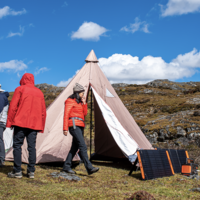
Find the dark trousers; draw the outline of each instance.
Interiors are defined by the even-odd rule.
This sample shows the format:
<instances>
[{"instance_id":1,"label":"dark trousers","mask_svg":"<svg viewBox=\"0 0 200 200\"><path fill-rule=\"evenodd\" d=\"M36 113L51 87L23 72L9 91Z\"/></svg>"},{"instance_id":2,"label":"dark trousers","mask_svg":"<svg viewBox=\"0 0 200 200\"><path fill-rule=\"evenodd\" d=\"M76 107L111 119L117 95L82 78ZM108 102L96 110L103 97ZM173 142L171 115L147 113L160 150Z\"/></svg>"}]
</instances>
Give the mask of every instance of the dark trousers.
<instances>
[{"instance_id":1,"label":"dark trousers","mask_svg":"<svg viewBox=\"0 0 200 200\"><path fill-rule=\"evenodd\" d=\"M35 171L36 155L36 147L35 149L36 143L37 131L31 129L19 127L15 127L14 130L13 147L14 165L14 171L16 172L20 172L21 170L21 152L22 152L21 148L23 144L25 137L26 137L27 142L28 146L29 158L29 162L27 170L29 172L33 172Z\"/></svg>"},{"instance_id":2,"label":"dark trousers","mask_svg":"<svg viewBox=\"0 0 200 200\"><path fill-rule=\"evenodd\" d=\"M72 160L79 148L79 152L78 153L83 161L86 169L88 171L89 171L94 168L93 167L91 163L88 158L87 149L87 147L84 140L83 135L83 127L76 126L76 129L75 129L72 127L69 128L69 131L73 138L72 141L72 145L69 153L64 164L63 169L64 170L70 170L71 168Z\"/></svg>"},{"instance_id":3,"label":"dark trousers","mask_svg":"<svg viewBox=\"0 0 200 200\"><path fill-rule=\"evenodd\" d=\"M5 128L0 126L0 160L3 161L5 160L5 149L3 137L3 133L5 129Z\"/></svg>"}]
</instances>

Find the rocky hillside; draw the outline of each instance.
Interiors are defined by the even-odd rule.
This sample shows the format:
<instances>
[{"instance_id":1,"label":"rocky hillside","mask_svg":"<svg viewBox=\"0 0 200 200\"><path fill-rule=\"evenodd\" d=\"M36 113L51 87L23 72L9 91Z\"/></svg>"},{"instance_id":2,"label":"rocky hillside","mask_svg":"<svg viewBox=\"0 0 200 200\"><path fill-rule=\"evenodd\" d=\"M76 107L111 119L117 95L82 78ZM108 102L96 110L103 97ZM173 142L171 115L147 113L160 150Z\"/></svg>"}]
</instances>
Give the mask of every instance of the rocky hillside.
<instances>
[{"instance_id":1,"label":"rocky hillside","mask_svg":"<svg viewBox=\"0 0 200 200\"><path fill-rule=\"evenodd\" d=\"M195 153L200 155L199 145L200 148L200 82L186 82L184 83L172 82L168 80L156 80L143 85L129 84L120 83L118 84L113 84L114 88L122 101L149 140L154 146L174 148L181 148L185 147L194 149L197 148ZM64 88L57 87L52 85L44 84L39 84L35 86L40 88L44 94L47 107L57 97ZM10 101L12 97L12 93L11 92ZM86 120L87 124L90 120Z\"/></svg>"}]
</instances>

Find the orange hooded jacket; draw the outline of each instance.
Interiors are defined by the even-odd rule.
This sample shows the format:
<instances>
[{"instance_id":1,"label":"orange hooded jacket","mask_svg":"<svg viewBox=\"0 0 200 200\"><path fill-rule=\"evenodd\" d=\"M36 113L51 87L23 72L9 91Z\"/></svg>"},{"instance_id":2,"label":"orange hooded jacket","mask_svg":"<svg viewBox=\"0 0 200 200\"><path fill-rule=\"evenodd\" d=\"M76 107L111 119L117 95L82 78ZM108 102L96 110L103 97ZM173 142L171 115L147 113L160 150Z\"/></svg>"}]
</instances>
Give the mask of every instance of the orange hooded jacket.
<instances>
[{"instance_id":1,"label":"orange hooded jacket","mask_svg":"<svg viewBox=\"0 0 200 200\"><path fill-rule=\"evenodd\" d=\"M76 117L80 118L84 120L86 115L87 115L87 104L77 103L75 99L68 98L65 102L64 118L63 129L64 131L68 131L68 127L72 127L73 125L72 119L69 118ZM85 125L83 121L75 119L75 125L78 126L85 127Z\"/></svg>"},{"instance_id":2,"label":"orange hooded jacket","mask_svg":"<svg viewBox=\"0 0 200 200\"><path fill-rule=\"evenodd\" d=\"M20 86L16 88L9 107L7 122L6 127L17 126L25 128L27 128L35 130L42 132L44 131L46 116L46 108L45 103L44 96L40 89L36 88L34 85L34 77L33 75L29 73L25 73L22 78L20 82Z\"/></svg>"}]
</instances>

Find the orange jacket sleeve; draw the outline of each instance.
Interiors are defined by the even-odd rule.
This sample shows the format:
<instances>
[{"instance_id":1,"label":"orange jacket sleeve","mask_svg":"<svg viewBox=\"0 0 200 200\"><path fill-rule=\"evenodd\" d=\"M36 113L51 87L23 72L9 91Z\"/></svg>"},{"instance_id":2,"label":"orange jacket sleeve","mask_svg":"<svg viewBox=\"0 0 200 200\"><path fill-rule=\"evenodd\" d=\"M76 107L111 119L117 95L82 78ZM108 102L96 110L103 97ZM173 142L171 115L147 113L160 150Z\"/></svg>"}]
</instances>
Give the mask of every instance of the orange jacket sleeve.
<instances>
[{"instance_id":1,"label":"orange jacket sleeve","mask_svg":"<svg viewBox=\"0 0 200 200\"><path fill-rule=\"evenodd\" d=\"M11 127L16 114L19 106L21 95L21 90L19 86L18 88L16 88L10 104L8 112L7 122L6 127Z\"/></svg>"},{"instance_id":2,"label":"orange jacket sleeve","mask_svg":"<svg viewBox=\"0 0 200 200\"><path fill-rule=\"evenodd\" d=\"M85 104L83 104L83 111L85 117L87 114L87 103Z\"/></svg>"},{"instance_id":3,"label":"orange jacket sleeve","mask_svg":"<svg viewBox=\"0 0 200 200\"><path fill-rule=\"evenodd\" d=\"M65 102L64 119L63 128L64 131L68 131L68 127L69 115L73 107L73 102L69 102L68 100L66 101Z\"/></svg>"}]
</instances>

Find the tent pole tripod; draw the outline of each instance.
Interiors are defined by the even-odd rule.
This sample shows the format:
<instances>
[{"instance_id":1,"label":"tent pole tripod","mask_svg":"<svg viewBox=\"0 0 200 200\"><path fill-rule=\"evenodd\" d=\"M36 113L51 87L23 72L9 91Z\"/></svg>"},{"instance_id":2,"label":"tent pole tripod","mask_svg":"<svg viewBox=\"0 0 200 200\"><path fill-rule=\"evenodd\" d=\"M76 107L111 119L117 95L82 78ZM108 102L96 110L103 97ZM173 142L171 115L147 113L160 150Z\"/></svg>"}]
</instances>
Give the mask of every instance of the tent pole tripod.
<instances>
[{"instance_id":1,"label":"tent pole tripod","mask_svg":"<svg viewBox=\"0 0 200 200\"><path fill-rule=\"evenodd\" d=\"M91 161L91 157L92 145L92 88L91 90L91 100L90 104L91 102L90 109L90 159Z\"/></svg>"}]
</instances>

